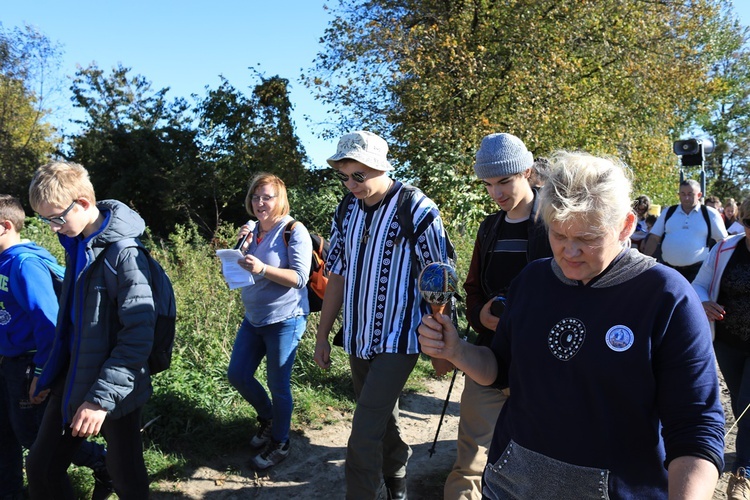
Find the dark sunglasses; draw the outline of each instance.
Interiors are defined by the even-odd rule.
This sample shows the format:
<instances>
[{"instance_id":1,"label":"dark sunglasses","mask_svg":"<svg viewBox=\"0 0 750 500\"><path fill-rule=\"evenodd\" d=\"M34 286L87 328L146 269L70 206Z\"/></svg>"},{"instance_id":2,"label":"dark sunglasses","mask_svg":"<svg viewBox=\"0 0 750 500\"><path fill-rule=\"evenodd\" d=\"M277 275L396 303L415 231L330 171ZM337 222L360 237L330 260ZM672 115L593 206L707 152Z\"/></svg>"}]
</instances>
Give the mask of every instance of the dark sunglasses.
<instances>
[{"instance_id":1,"label":"dark sunglasses","mask_svg":"<svg viewBox=\"0 0 750 500\"><path fill-rule=\"evenodd\" d=\"M351 179L357 183L361 183L365 181L367 177L365 173L361 172L353 172L351 175ZM334 173L339 180L343 183L347 182L350 178L350 176L343 173L337 170Z\"/></svg>"},{"instance_id":2,"label":"dark sunglasses","mask_svg":"<svg viewBox=\"0 0 750 500\"><path fill-rule=\"evenodd\" d=\"M60 215L47 218L40 215L38 215L39 219L48 224L54 223L61 226L66 224L65 216L71 211L78 201L74 200L68 208L63 211Z\"/></svg>"}]
</instances>

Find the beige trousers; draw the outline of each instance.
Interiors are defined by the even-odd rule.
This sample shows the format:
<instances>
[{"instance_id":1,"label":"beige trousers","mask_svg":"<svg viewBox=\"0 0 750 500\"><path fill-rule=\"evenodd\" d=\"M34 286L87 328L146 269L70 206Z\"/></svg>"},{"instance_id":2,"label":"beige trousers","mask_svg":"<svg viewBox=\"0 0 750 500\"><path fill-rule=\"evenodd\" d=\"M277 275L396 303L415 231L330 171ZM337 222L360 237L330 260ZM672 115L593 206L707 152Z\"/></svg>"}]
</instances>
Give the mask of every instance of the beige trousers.
<instances>
[{"instance_id":1,"label":"beige trousers","mask_svg":"<svg viewBox=\"0 0 750 500\"><path fill-rule=\"evenodd\" d=\"M444 486L444 500L482 500L482 477L485 466L497 419L501 409L508 397L499 390L492 387L481 386L466 376L460 404L460 417L457 441L457 458Z\"/></svg>"}]
</instances>

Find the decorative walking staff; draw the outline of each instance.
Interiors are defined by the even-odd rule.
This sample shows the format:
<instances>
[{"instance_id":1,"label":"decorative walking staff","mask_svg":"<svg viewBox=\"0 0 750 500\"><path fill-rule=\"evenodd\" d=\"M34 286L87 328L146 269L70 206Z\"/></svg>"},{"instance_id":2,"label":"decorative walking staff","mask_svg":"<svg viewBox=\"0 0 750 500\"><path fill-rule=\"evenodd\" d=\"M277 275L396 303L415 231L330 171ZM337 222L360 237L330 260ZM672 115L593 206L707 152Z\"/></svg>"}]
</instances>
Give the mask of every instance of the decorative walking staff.
<instances>
[{"instance_id":1,"label":"decorative walking staff","mask_svg":"<svg viewBox=\"0 0 750 500\"><path fill-rule=\"evenodd\" d=\"M428 265L421 271L418 282L418 288L423 299L430 304L433 314L443 314L447 305L457 290L458 279L454 268L446 263L436 262ZM450 396L458 371L454 368L453 375L443 407L432 447L428 450L430 457L435 453L435 449L443 419L449 403Z\"/></svg>"}]
</instances>

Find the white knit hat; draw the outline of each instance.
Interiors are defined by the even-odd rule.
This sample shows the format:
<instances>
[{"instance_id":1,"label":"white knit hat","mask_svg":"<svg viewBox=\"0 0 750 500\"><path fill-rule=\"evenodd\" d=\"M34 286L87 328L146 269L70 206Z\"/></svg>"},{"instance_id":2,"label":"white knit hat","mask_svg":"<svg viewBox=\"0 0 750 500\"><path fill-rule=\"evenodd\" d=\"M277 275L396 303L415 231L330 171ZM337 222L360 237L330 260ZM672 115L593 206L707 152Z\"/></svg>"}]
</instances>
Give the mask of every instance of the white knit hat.
<instances>
[{"instance_id":1,"label":"white knit hat","mask_svg":"<svg viewBox=\"0 0 750 500\"><path fill-rule=\"evenodd\" d=\"M377 135L367 131L356 131L342 136L338 143L336 153L326 160L331 167L335 167L337 162L343 159L351 159L359 162L373 169L381 171L389 171L393 169L387 159L388 147L386 141Z\"/></svg>"},{"instance_id":2,"label":"white knit hat","mask_svg":"<svg viewBox=\"0 0 750 500\"><path fill-rule=\"evenodd\" d=\"M508 176L520 173L531 167L534 162L532 153L528 151L523 142L514 135L505 133L487 135L482 141L476 156L476 162L474 166L475 173L479 179Z\"/></svg>"}]
</instances>

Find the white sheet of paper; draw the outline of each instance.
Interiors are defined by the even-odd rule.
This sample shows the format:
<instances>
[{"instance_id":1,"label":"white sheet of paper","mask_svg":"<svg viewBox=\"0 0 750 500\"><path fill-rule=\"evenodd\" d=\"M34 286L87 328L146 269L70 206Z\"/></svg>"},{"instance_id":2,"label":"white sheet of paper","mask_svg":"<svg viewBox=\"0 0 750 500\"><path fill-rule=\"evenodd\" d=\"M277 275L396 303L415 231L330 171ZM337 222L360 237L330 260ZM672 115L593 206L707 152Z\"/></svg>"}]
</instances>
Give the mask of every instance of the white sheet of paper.
<instances>
[{"instance_id":1,"label":"white sheet of paper","mask_svg":"<svg viewBox=\"0 0 750 500\"><path fill-rule=\"evenodd\" d=\"M727 231L730 235L735 234L739 234L743 232L744 232L744 226L737 221L735 221L728 229L727 227Z\"/></svg>"},{"instance_id":2,"label":"white sheet of paper","mask_svg":"<svg viewBox=\"0 0 750 500\"><path fill-rule=\"evenodd\" d=\"M237 249L220 249L215 252L221 261L222 265L222 274L230 289L240 288L254 284L253 274L239 265L238 261L243 258L242 252Z\"/></svg>"}]
</instances>

